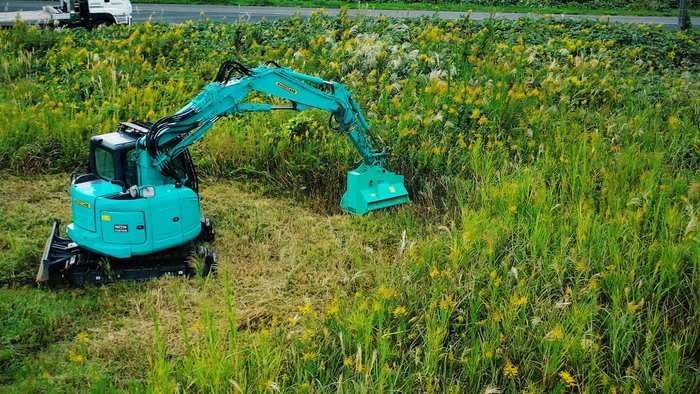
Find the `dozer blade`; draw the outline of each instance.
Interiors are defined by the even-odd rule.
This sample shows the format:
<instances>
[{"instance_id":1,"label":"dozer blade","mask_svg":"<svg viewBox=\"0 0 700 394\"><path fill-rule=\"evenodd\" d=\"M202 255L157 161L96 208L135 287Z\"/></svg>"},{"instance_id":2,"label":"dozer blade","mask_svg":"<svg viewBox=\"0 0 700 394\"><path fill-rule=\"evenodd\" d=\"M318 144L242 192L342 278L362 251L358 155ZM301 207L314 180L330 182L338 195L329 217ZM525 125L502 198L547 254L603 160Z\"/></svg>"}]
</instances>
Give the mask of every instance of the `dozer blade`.
<instances>
[{"instance_id":1,"label":"dozer blade","mask_svg":"<svg viewBox=\"0 0 700 394\"><path fill-rule=\"evenodd\" d=\"M393 173L380 166L367 166L363 164L360 167L353 171L348 172L347 183L347 190L344 195L341 202L341 207L348 212L354 214L361 215L373 210L389 207L409 202L408 193L404 185L404 176Z\"/></svg>"},{"instance_id":2,"label":"dozer blade","mask_svg":"<svg viewBox=\"0 0 700 394\"><path fill-rule=\"evenodd\" d=\"M49 270L50 264L49 257L51 248L53 241L56 236L58 232L58 227L61 221L55 220L53 224L53 228L51 234L48 238L46 242L40 266L37 275L36 282L44 282L49 280Z\"/></svg>"},{"instance_id":3,"label":"dozer blade","mask_svg":"<svg viewBox=\"0 0 700 394\"><path fill-rule=\"evenodd\" d=\"M76 258L81 254L85 252L80 246L70 240L59 235L59 229L61 221L55 218L51 233L47 240L37 276L36 281L40 283L48 281L52 272L55 273L66 265L66 262Z\"/></svg>"}]
</instances>

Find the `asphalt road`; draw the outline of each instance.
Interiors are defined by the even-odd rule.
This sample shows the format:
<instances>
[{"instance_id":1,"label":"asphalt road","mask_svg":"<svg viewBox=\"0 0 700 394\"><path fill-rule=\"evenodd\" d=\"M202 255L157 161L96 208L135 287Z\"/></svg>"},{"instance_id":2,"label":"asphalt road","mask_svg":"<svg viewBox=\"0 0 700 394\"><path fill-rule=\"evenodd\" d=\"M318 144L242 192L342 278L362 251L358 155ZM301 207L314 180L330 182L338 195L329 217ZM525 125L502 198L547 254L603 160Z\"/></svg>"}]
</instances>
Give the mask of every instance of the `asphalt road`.
<instances>
[{"instance_id":1,"label":"asphalt road","mask_svg":"<svg viewBox=\"0 0 700 394\"><path fill-rule=\"evenodd\" d=\"M195 21L205 18L209 18L213 21L222 21L235 22L240 21L256 23L264 19L271 20L286 18L298 13L303 17L307 17L315 10L307 8L235 6L203 5L138 4L133 3L133 23L141 23L150 19L154 21L166 21L170 23L177 24L191 20ZM371 9L348 10L349 17L353 18L359 15L396 17L400 18L436 15L434 11L403 11ZM654 24L663 24L666 29L673 29L677 27L678 17L609 16L609 22ZM14 12L22 10L27 11L39 9L44 5L52 5L56 3L40 1L13 1L0 8L1 11ZM469 17L474 20L482 20L491 17L511 19L518 19L522 17L538 17L538 14L473 12ZM592 19L599 20L604 17L600 15L572 15L556 14L552 17L567 19ZM441 18L453 20L458 19L467 14L463 12L442 11L437 13ZM694 28L700 27L700 18L692 18ZM338 15L340 9L324 9L332 15Z\"/></svg>"}]
</instances>

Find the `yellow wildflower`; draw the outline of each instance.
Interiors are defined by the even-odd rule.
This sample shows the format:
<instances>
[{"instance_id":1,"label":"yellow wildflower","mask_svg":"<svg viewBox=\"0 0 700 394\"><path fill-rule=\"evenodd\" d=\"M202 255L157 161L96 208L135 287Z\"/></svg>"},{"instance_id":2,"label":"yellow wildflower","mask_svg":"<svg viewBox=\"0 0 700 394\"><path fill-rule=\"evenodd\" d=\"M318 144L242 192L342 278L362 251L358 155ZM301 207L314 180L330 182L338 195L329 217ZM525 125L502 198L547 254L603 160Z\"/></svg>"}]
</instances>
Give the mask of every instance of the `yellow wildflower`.
<instances>
[{"instance_id":1,"label":"yellow wildflower","mask_svg":"<svg viewBox=\"0 0 700 394\"><path fill-rule=\"evenodd\" d=\"M439 305L440 309L445 310L450 309L455 306L455 303L452 295L449 295L439 302Z\"/></svg>"},{"instance_id":2,"label":"yellow wildflower","mask_svg":"<svg viewBox=\"0 0 700 394\"><path fill-rule=\"evenodd\" d=\"M431 277L435 277L439 275L440 273L439 269L435 266L434 265L433 269L430 274Z\"/></svg>"},{"instance_id":3,"label":"yellow wildflower","mask_svg":"<svg viewBox=\"0 0 700 394\"><path fill-rule=\"evenodd\" d=\"M407 313L407 311L405 307L401 305L394 309L392 313L394 316L395 317L405 316Z\"/></svg>"},{"instance_id":4,"label":"yellow wildflower","mask_svg":"<svg viewBox=\"0 0 700 394\"><path fill-rule=\"evenodd\" d=\"M558 340L562 340L564 337L563 329L561 325L557 325L553 330L546 334L544 339L547 340L551 341Z\"/></svg>"},{"instance_id":5,"label":"yellow wildflower","mask_svg":"<svg viewBox=\"0 0 700 394\"><path fill-rule=\"evenodd\" d=\"M328 305L326 309L326 313L328 316L337 315L339 312L339 300L337 296L336 296L332 302Z\"/></svg>"},{"instance_id":6,"label":"yellow wildflower","mask_svg":"<svg viewBox=\"0 0 700 394\"><path fill-rule=\"evenodd\" d=\"M678 130L679 118L675 116L671 116L668 120L669 126L671 129L672 130Z\"/></svg>"},{"instance_id":7,"label":"yellow wildflower","mask_svg":"<svg viewBox=\"0 0 700 394\"><path fill-rule=\"evenodd\" d=\"M84 343L88 341L88 337L86 333L85 332L81 332L77 335L77 339L80 343Z\"/></svg>"},{"instance_id":8,"label":"yellow wildflower","mask_svg":"<svg viewBox=\"0 0 700 394\"><path fill-rule=\"evenodd\" d=\"M305 352L307 353L303 353L302 358L304 361L315 360L317 355L315 352Z\"/></svg>"},{"instance_id":9,"label":"yellow wildflower","mask_svg":"<svg viewBox=\"0 0 700 394\"><path fill-rule=\"evenodd\" d=\"M71 362L80 363L84 361L84 360L83 356L72 351L69 357L69 358Z\"/></svg>"},{"instance_id":10,"label":"yellow wildflower","mask_svg":"<svg viewBox=\"0 0 700 394\"><path fill-rule=\"evenodd\" d=\"M310 329L305 329L305 330L302 335L302 337L301 339L305 341L308 341L312 339L315 333L316 332Z\"/></svg>"},{"instance_id":11,"label":"yellow wildflower","mask_svg":"<svg viewBox=\"0 0 700 394\"><path fill-rule=\"evenodd\" d=\"M558 374L567 387L572 388L570 387L575 387L578 385L577 384L574 378L568 372L564 371L563 371Z\"/></svg>"},{"instance_id":12,"label":"yellow wildflower","mask_svg":"<svg viewBox=\"0 0 700 394\"><path fill-rule=\"evenodd\" d=\"M503 376L506 377L513 377L517 376L518 372L518 367L514 365L510 362L507 362L503 370Z\"/></svg>"},{"instance_id":13,"label":"yellow wildflower","mask_svg":"<svg viewBox=\"0 0 700 394\"><path fill-rule=\"evenodd\" d=\"M526 296L520 297L513 295L515 296L511 297L511 304L515 307L517 307L528 304L527 303L527 298Z\"/></svg>"},{"instance_id":14,"label":"yellow wildflower","mask_svg":"<svg viewBox=\"0 0 700 394\"><path fill-rule=\"evenodd\" d=\"M299 312L303 315L311 315L313 312L310 302L307 302L306 304L302 306L298 306L298 308Z\"/></svg>"},{"instance_id":15,"label":"yellow wildflower","mask_svg":"<svg viewBox=\"0 0 700 394\"><path fill-rule=\"evenodd\" d=\"M388 288L383 285L382 284L377 291L377 295L382 299L389 299L395 296L396 295L396 291L394 289Z\"/></svg>"}]
</instances>

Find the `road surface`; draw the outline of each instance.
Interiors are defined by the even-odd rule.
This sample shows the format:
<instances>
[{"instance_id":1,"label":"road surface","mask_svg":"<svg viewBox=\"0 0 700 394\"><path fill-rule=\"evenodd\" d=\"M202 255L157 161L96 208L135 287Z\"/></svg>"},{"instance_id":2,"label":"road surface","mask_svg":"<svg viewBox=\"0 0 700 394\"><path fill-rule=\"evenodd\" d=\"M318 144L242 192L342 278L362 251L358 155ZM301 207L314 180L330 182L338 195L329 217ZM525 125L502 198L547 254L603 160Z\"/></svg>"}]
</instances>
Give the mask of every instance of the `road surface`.
<instances>
[{"instance_id":1,"label":"road surface","mask_svg":"<svg viewBox=\"0 0 700 394\"><path fill-rule=\"evenodd\" d=\"M195 21L205 18L209 18L213 21L221 21L234 22L241 21L254 23L265 19L272 20L286 18L298 13L303 17L307 17L318 9L284 7L234 6L206 5L149 4L133 3L133 23L142 23L150 19L154 21L165 21L169 23L178 24L191 20ZM367 8L359 10L352 9L347 12L352 19L359 15L397 17L397 18L427 16L435 15L436 11L406 11L371 9ZM666 29L672 29L677 28L678 17L673 17L610 16L608 21L624 23L663 24ZM7 3L0 10L8 12L24 11L39 9L44 5L52 5L56 3L40 1L13 1ZM522 17L538 17L540 14L516 13L500 13L472 12L470 16L471 20L483 20L491 17L511 19L518 19ZM575 15L553 14L554 18L573 19L589 19L600 20L602 15ZM455 20L464 16L467 12L441 11L436 14L444 19ZM692 18L692 23L695 28L700 27L700 18ZM335 15L339 14L340 9L325 9L325 12Z\"/></svg>"}]
</instances>

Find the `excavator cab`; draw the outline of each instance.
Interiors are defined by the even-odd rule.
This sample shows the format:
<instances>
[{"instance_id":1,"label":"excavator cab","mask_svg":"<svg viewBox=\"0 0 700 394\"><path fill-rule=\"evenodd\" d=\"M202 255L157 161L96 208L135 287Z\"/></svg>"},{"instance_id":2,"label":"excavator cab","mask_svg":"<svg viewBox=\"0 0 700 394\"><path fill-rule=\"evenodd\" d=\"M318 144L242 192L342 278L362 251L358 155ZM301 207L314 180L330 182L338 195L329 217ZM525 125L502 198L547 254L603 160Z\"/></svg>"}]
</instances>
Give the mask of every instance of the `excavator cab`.
<instances>
[{"instance_id":1,"label":"excavator cab","mask_svg":"<svg viewBox=\"0 0 700 394\"><path fill-rule=\"evenodd\" d=\"M87 177L101 178L127 188L134 185L138 185L137 168L135 158L135 148L137 140L130 136L120 133L111 133L93 137L90 142L90 161L89 165L90 173Z\"/></svg>"},{"instance_id":2,"label":"excavator cab","mask_svg":"<svg viewBox=\"0 0 700 394\"><path fill-rule=\"evenodd\" d=\"M133 123L125 122L119 125L117 132L100 135L91 138L90 143L89 173L78 178L76 183L93 179L103 179L117 185L122 186L124 191L133 186L139 186L138 167L138 160L136 148L137 141L147 132L150 123L144 122ZM177 165L174 166L178 178L169 180L174 184L178 181L198 193L198 180L190 154L186 152L175 159Z\"/></svg>"}]
</instances>

